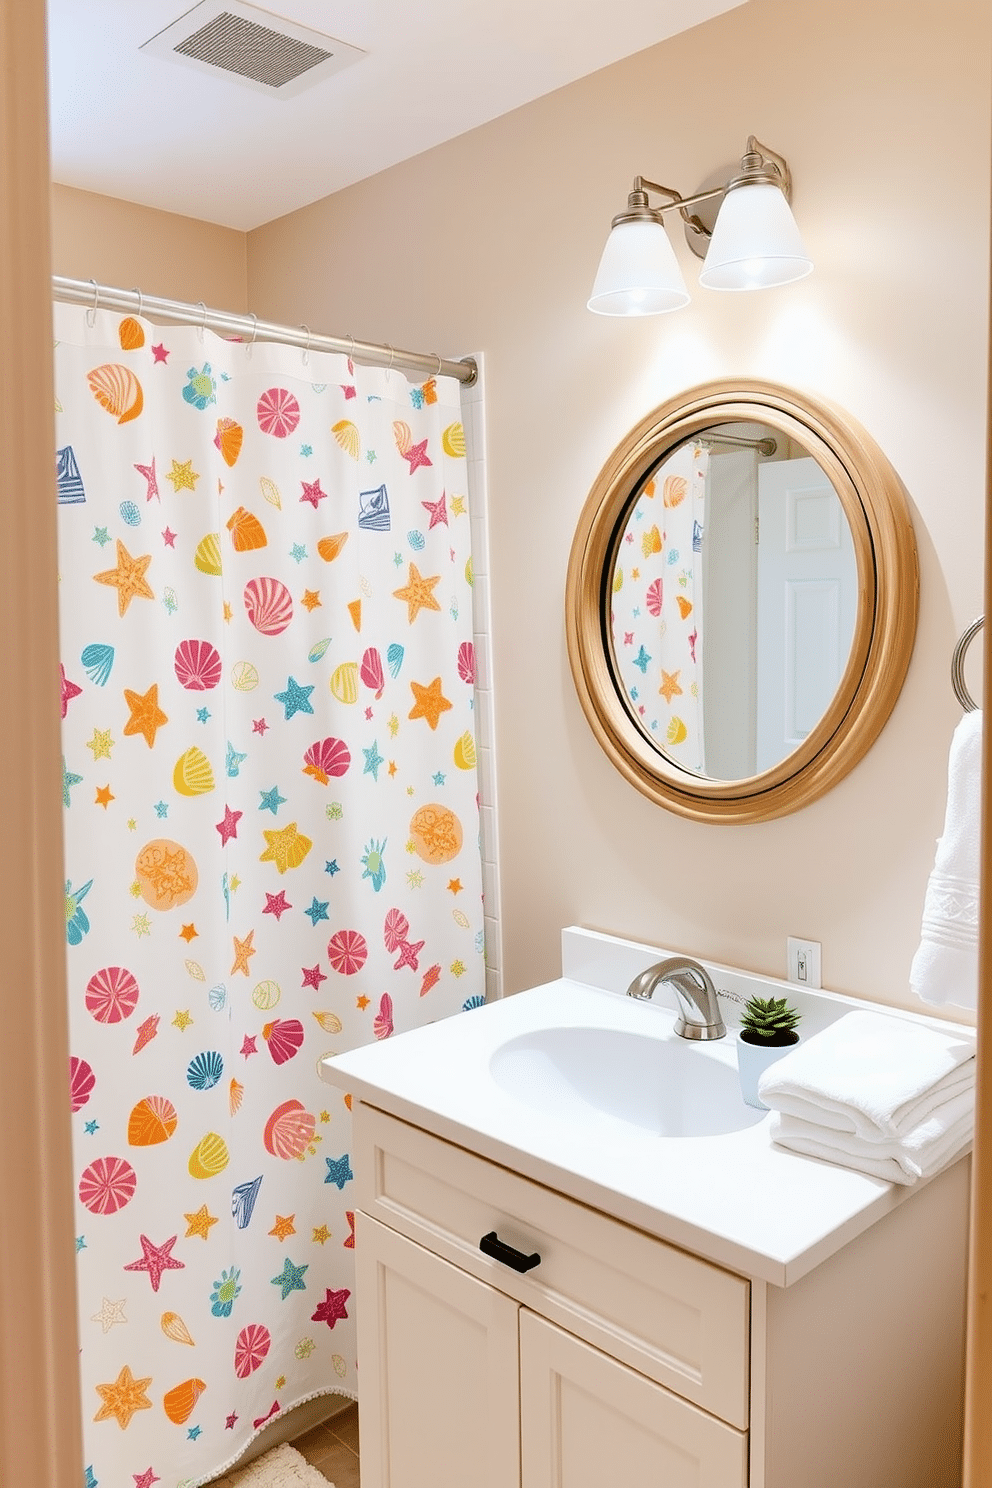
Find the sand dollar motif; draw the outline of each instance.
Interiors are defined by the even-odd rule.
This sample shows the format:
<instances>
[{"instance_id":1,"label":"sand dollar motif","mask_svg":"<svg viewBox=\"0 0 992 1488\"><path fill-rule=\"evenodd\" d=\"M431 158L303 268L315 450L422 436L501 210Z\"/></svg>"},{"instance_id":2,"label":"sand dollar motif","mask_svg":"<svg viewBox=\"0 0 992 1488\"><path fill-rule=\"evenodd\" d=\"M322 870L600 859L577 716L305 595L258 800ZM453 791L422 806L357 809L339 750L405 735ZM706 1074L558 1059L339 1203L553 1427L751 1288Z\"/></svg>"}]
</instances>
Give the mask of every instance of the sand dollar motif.
<instances>
[{"instance_id":1,"label":"sand dollar motif","mask_svg":"<svg viewBox=\"0 0 992 1488\"><path fill-rule=\"evenodd\" d=\"M197 866L191 854L180 844L170 839L158 838L147 843L139 852L135 861L135 873L143 900L152 908L163 911L185 904L195 893L198 883Z\"/></svg>"},{"instance_id":2,"label":"sand dollar motif","mask_svg":"<svg viewBox=\"0 0 992 1488\"><path fill-rule=\"evenodd\" d=\"M416 854L428 864L437 865L447 863L457 856L462 847L463 835L460 821L453 811L438 803L430 803L418 808L411 820L409 830Z\"/></svg>"}]
</instances>

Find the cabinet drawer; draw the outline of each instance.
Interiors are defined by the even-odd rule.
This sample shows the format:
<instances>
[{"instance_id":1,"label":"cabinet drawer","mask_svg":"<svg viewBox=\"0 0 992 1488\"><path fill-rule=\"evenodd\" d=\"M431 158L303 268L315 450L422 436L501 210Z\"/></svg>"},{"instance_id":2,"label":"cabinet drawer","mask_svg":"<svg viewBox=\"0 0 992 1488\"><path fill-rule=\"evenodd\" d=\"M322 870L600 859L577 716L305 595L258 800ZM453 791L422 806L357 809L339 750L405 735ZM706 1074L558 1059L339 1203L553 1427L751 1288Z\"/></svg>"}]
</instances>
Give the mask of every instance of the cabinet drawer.
<instances>
[{"instance_id":1,"label":"cabinet drawer","mask_svg":"<svg viewBox=\"0 0 992 1488\"><path fill-rule=\"evenodd\" d=\"M737 1276L502 1167L363 1104L355 1106L354 1121L357 1182L361 1209L704 1409L743 1429L748 1422L749 1283ZM540 1253L540 1264L522 1275L479 1252L480 1238L490 1232L526 1254Z\"/></svg>"}]
</instances>

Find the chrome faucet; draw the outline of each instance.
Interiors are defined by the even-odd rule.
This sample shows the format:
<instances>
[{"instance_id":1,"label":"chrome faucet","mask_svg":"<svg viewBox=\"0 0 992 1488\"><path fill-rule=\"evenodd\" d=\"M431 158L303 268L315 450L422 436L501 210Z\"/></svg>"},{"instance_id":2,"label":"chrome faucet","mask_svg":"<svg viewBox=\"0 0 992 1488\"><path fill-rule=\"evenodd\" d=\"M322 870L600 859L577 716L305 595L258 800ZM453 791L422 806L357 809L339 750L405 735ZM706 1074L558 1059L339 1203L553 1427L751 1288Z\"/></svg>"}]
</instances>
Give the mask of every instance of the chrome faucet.
<instances>
[{"instance_id":1,"label":"chrome faucet","mask_svg":"<svg viewBox=\"0 0 992 1488\"><path fill-rule=\"evenodd\" d=\"M680 1012L673 1031L682 1037L693 1040L714 1040L724 1037L727 1031L720 1012L716 988L704 967L692 958L674 955L651 966L634 979L627 990L627 995L639 999L651 998L657 986L663 983L671 984L676 996Z\"/></svg>"}]
</instances>

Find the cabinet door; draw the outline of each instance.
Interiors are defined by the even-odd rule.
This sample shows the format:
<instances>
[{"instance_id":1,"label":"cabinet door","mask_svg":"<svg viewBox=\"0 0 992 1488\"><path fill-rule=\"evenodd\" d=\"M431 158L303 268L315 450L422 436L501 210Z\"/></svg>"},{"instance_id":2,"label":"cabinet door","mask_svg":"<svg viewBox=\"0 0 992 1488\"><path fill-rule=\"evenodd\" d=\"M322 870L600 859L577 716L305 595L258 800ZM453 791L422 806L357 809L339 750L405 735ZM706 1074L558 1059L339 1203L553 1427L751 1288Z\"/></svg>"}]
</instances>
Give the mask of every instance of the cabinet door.
<instances>
[{"instance_id":1,"label":"cabinet door","mask_svg":"<svg viewBox=\"0 0 992 1488\"><path fill-rule=\"evenodd\" d=\"M521 1488L600 1488L609 1483L628 1488L743 1488L747 1480L747 1436L677 1397L660 1386L530 1312L522 1311L520 1320L521 1452Z\"/></svg>"},{"instance_id":2,"label":"cabinet door","mask_svg":"<svg viewBox=\"0 0 992 1488\"><path fill-rule=\"evenodd\" d=\"M361 1488L519 1488L518 1303L360 1213L356 1239L360 1400Z\"/></svg>"}]
</instances>

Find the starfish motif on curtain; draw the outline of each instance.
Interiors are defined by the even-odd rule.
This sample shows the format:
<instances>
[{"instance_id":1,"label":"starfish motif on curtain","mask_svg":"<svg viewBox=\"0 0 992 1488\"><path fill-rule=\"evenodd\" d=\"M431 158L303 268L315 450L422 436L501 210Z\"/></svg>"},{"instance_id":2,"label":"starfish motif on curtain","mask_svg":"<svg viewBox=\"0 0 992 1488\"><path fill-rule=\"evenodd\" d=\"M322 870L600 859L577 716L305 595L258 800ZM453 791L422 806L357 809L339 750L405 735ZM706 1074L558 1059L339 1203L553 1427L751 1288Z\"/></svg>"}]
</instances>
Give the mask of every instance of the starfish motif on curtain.
<instances>
[{"instance_id":1,"label":"starfish motif on curtain","mask_svg":"<svg viewBox=\"0 0 992 1488\"><path fill-rule=\"evenodd\" d=\"M412 561L409 565L408 581L406 586L393 592L393 596L406 602L408 607L408 623L412 624L422 608L440 612L441 607L433 596L433 589L440 580L440 575L425 577L421 575L416 566Z\"/></svg>"},{"instance_id":2,"label":"starfish motif on curtain","mask_svg":"<svg viewBox=\"0 0 992 1488\"><path fill-rule=\"evenodd\" d=\"M93 575L94 581L117 589L119 618L124 616L132 599L139 597L153 600L155 596L144 576L151 561L151 554L133 558L121 540L116 539L117 563L116 568Z\"/></svg>"},{"instance_id":3,"label":"starfish motif on curtain","mask_svg":"<svg viewBox=\"0 0 992 1488\"><path fill-rule=\"evenodd\" d=\"M159 1246L154 1245L146 1235L140 1234L139 1239L143 1252L142 1258L123 1267L127 1271L147 1271L154 1292L158 1292L162 1275L165 1270L185 1269L185 1263L173 1258L170 1253L178 1238L178 1233Z\"/></svg>"},{"instance_id":4,"label":"starfish motif on curtain","mask_svg":"<svg viewBox=\"0 0 992 1488\"><path fill-rule=\"evenodd\" d=\"M130 715L122 730L125 736L143 735L150 749L154 746L157 730L168 721L168 716L158 707L158 684L153 684L143 696L124 688L124 697L130 710Z\"/></svg>"},{"instance_id":5,"label":"starfish motif on curtain","mask_svg":"<svg viewBox=\"0 0 992 1488\"><path fill-rule=\"evenodd\" d=\"M323 1302L319 1303L315 1312L312 1316L311 1321L325 1321L332 1330L337 1321L348 1318L345 1304L350 1295L350 1290L344 1289L337 1291L328 1288Z\"/></svg>"},{"instance_id":6,"label":"starfish motif on curtain","mask_svg":"<svg viewBox=\"0 0 992 1488\"><path fill-rule=\"evenodd\" d=\"M152 1377L135 1379L129 1366L124 1365L115 1381L104 1384L97 1384L96 1388L102 1399L103 1403L93 1419L97 1422L115 1417L121 1429L126 1429L136 1411L153 1408L145 1392L152 1381Z\"/></svg>"},{"instance_id":7,"label":"starfish motif on curtain","mask_svg":"<svg viewBox=\"0 0 992 1488\"><path fill-rule=\"evenodd\" d=\"M415 705L408 715L409 719L424 718L432 731L436 730L441 713L452 709L452 703L443 697L441 689L441 677L437 676L430 684L424 686L412 680L409 684L414 695Z\"/></svg>"}]
</instances>

